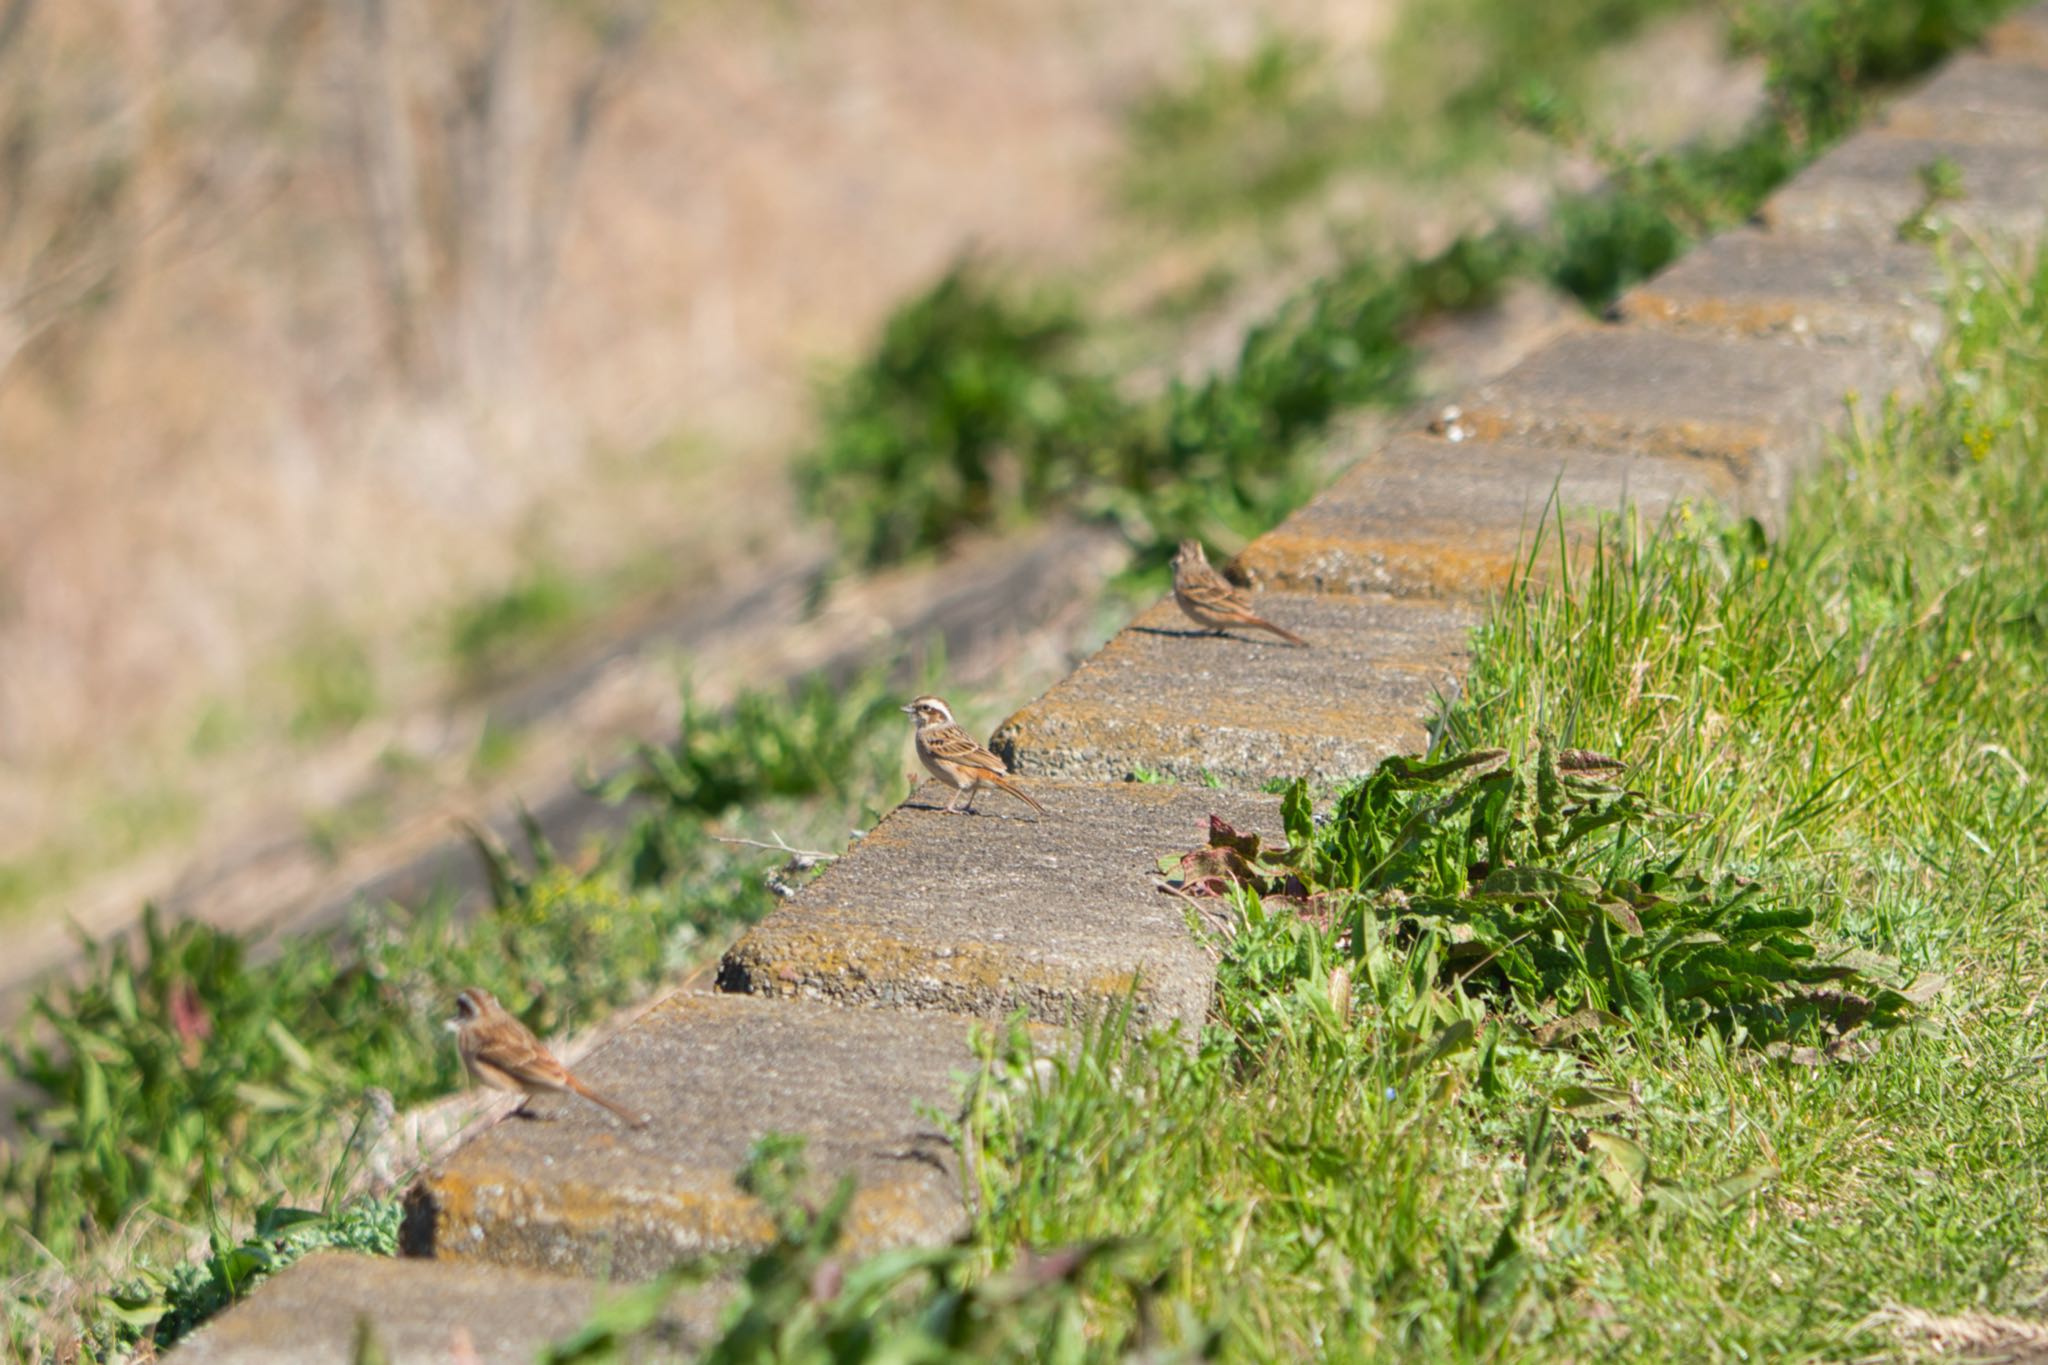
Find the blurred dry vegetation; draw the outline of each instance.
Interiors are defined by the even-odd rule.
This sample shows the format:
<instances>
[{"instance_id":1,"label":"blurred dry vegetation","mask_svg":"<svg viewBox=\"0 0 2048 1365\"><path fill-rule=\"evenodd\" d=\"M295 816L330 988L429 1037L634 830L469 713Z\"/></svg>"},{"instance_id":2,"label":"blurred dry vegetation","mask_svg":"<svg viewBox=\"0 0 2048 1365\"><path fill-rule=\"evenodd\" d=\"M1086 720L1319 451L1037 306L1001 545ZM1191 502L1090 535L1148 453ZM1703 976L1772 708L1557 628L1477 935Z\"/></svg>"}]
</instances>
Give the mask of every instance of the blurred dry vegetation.
<instances>
[{"instance_id":1,"label":"blurred dry vegetation","mask_svg":"<svg viewBox=\"0 0 2048 1365\"><path fill-rule=\"evenodd\" d=\"M209 764L245 794L258 767L441 689L502 622L550 621L588 605L587 583L727 585L826 536L793 523L785 474L819 362L849 354L889 308L969 245L1062 268L1084 258L1117 199L1106 174L1129 102L1200 52L1248 51L1270 25L1349 49L1376 35L1392 5L1292 0L1252 16L1208 0L1135 7L1017 0L904 0L856 6L655 0L0 0L0 908L27 900L137 847L198 828L215 798L190 775Z\"/></svg>"}]
</instances>

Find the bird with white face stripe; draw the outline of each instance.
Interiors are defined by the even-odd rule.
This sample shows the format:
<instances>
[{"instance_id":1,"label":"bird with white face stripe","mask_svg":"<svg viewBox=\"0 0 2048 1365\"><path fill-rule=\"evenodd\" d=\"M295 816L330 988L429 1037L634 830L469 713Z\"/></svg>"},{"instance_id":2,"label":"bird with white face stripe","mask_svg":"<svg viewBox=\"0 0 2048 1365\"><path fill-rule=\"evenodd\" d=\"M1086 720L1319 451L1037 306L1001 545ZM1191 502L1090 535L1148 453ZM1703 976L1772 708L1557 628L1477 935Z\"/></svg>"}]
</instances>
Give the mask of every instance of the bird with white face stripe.
<instances>
[{"instance_id":1,"label":"bird with white face stripe","mask_svg":"<svg viewBox=\"0 0 2048 1365\"><path fill-rule=\"evenodd\" d=\"M900 709L914 717L916 750L921 763L934 777L955 789L946 809L949 814L957 808L960 792L968 792L967 813L972 813L974 799L983 784L999 788L1041 814L1047 814L1046 808L1016 784L1002 758L975 741L956 723L947 703L935 695L920 696Z\"/></svg>"}]
</instances>

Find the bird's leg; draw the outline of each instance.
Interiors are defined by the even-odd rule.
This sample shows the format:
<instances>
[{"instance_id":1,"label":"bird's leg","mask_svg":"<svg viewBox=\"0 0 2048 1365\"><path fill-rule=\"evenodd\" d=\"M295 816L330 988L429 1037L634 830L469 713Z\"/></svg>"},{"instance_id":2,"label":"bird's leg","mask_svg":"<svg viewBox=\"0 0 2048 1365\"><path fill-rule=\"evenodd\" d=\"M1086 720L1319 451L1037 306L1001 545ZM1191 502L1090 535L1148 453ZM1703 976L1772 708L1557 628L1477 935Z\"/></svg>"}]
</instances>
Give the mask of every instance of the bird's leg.
<instances>
[{"instance_id":1,"label":"bird's leg","mask_svg":"<svg viewBox=\"0 0 2048 1365\"><path fill-rule=\"evenodd\" d=\"M974 802L982 786L982 782L976 781L969 786L966 813L973 814Z\"/></svg>"},{"instance_id":2,"label":"bird's leg","mask_svg":"<svg viewBox=\"0 0 2048 1365\"><path fill-rule=\"evenodd\" d=\"M945 813L951 814L956 812L962 789L955 787L945 808Z\"/></svg>"}]
</instances>

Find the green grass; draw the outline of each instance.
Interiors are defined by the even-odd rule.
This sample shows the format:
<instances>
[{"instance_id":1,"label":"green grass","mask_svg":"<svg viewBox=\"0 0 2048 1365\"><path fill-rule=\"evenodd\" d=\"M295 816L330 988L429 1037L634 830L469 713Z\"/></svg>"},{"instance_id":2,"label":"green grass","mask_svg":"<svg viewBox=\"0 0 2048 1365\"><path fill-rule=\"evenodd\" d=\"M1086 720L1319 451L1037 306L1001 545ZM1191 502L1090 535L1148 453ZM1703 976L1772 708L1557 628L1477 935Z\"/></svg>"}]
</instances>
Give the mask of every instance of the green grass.
<instances>
[{"instance_id":1,"label":"green grass","mask_svg":"<svg viewBox=\"0 0 2048 1365\"><path fill-rule=\"evenodd\" d=\"M530 661L539 650L556 641L584 619L589 608L588 590L558 571L545 567L532 570L509 588L482 596L452 613L447 632L447 649L460 678L472 687L502 676L521 662Z\"/></svg>"},{"instance_id":2,"label":"green grass","mask_svg":"<svg viewBox=\"0 0 2048 1365\"><path fill-rule=\"evenodd\" d=\"M543 1036L585 1026L706 960L732 931L775 903L762 875L778 858L718 843L716 820L731 819L756 838L778 829L807 847L835 847L905 793L900 690L873 673L784 695L745 695L720 716L695 708L675 745L644 752L642 780L621 784L653 799L630 834L614 842L588 871L569 867L532 831L524 855L484 848L495 894L480 918L458 920L445 905L363 907L340 935L285 943L274 957L258 958L248 940L198 924L146 917L141 943L93 946L77 981L47 986L3 1055L8 1074L45 1098L22 1112L23 1135L0 1155L0 1212L11 1227L0 1260L9 1291L0 1337L24 1356L56 1351L66 1333L81 1332L90 1359L154 1340L160 1345L248 1286L251 1277L319 1244L362 1244L390 1206L347 1196L361 1159L356 1129L375 1130L387 1105L412 1106L461 1088L458 1062L440 1026L460 988L479 983L504 998ZM278 1212L278 1201L312 1205L318 1221ZM198 1262L184 1257L202 1239L209 1249ZM685 790L680 773L707 779Z\"/></svg>"},{"instance_id":3,"label":"green grass","mask_svg":"<svg viewBox=\"0 0 2048 1365\"><path fill-rule=\"evenodd\" d=\"M376 712L381 701L374 662L362 640L330 622L307 630L284 658L285 683L290 699L290 713L286 728L292 739L305 743L348 730Z\"/></svg>"},{"instance_id":4,"label":"green grass","mask_svg":"<svg viewBox=\"0 0 2048 1365\"><path fill-rule=\"evenodd\" d=\"M976 1224L959 1247L835 1266L836 1296L797 1295L833 1257L817 1227L762 1256L719 1359L1105 1359L1134 1348L1246 1359L1841 1359L1886 1355L1898 1309L2038 1320L2048 1277L2048 791L2048 431L2048 257L2017 268L1963 266L1937 395L1854 435L1797 499L1781 542L1691 510L1652 530L1615 525L1571 586L1509 591L1478 635L1466 699L1445 716L1444 754L1475 756L1465 774L1400 768L1343 792L1319 825L1296 794L1287 805L1296 857L1239 849L1262 872L1223 943L1217 1013L1196 1051L1108 1024L1048 1074L1010 1039L970 1098L958 1135L974 1156ZM1671 994L1588 993L1600 967L1580 951L1589 902L1491 894L1501 865L1534 865L1643 890L1645 866L1714 886L1758 885L1783 958L1893 972L1924 987L1891 1025L1780 1012L1773 1028ZM1565 758L1506 767L1485 750L1541 751L1543 734L1629 762L1574 790ZM1526 977L1501 963L1513 941L1552 954ZM1754 901L1705 928L1723 953ZM1526 922L1485 927L1506 904Z\"/></svg>"},{"instance_id":5,"label":"green grass","mask_svg":"<svg viewBox=\"0 0 2048 1365\"><path fill-rule=\"evenodd\" d=\"M1185 79L1149 90L1132 103L1126 115L1126 153L1119 177L1123 201L1139 213L1183 229L1278 214L1317 191L1334 173L1368 155L1374 130L1361 112L1348 107L1326 54L1306 38L1269 30L1242 60L1201 57Z\"/></svg>"}]
</instances>

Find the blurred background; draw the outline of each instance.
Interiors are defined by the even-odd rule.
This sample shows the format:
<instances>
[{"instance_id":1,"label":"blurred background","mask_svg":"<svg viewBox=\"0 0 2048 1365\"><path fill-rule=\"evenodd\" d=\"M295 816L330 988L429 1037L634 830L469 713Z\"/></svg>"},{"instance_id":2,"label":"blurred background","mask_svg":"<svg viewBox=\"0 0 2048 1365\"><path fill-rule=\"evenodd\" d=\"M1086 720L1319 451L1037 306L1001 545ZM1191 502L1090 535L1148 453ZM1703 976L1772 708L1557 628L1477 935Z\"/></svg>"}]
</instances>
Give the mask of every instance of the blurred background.
<instances>
[{"instance_id":1,"label":"blurred background","mask_svg":"<svg viewBox=\"0 0 2048 1365\"><path fill-rule=\"evenodd\" d=\"M260 855L302 870L249 892L252 906L290 899L381 838L605 761L607 744L673 721L675 674L770 683L760 651L715 656L694 621L887 636L906 619L901 603L959 582L965 548L1020 532L1002 499L1010 438L998 437L986 488L907 537L836 481L890 396L855 392L895 334L915 391L968 317L1088 384L1028 388L1018 407L1130 402L1233 363L1250 327L1308 281L1368 252L1411 258L1597 176L1593 159L1507 115L1516 103L1568 108L1651 144L1739 123L1756 107L1756 73L1727 57L1721 16L1674 0L1573 0L1529 14L1517 0L1147 0L780 0L0 0L0 926L114 925L148 899L208 885ZM655 633L660 680L595 702L598 663ZM1483 300L1533 334L1569 309L1536 293ZM897 608L826 611L886 567ZM1257 518L1232 512L1195 525L1233 552ZM795 582L795 606L758 594Z\"/></svg>"}]
</instances>

